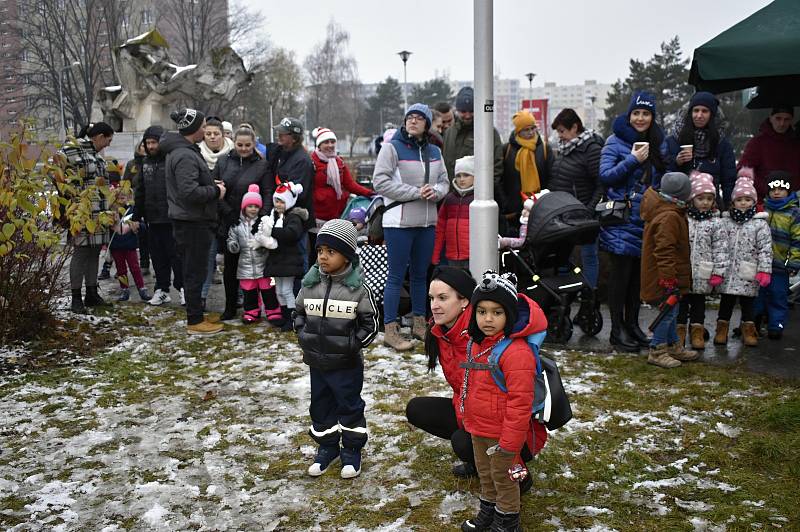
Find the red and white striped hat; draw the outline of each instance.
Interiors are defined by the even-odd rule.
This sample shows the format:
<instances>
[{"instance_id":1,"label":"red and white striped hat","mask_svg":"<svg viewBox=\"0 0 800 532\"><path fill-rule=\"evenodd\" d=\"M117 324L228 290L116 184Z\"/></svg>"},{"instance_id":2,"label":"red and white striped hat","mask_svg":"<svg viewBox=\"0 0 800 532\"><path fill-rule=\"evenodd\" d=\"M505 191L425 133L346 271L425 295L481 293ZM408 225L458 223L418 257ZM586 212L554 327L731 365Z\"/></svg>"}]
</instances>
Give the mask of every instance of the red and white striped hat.
<instances>
[{"instance_id":1,"label":"red and white striped hat","mask_svg":"<svg viewBox=\"0 0 800 532\"><path fill-rule=\"evenodd\" d=\"M321 127L317 127L312 132L312 136L315 140L315 146L319 147L321 143L328 140L332 140L337 141L337 138L333 131L327 128Z\"/></svg>"}]
</instances>

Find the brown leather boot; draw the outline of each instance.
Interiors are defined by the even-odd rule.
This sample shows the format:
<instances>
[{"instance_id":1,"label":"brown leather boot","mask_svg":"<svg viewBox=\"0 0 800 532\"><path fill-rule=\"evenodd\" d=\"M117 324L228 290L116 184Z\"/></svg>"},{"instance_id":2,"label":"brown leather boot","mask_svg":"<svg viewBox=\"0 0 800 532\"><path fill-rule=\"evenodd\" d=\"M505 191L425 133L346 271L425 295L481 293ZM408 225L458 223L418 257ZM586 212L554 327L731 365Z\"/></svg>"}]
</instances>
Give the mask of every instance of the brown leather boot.
<instances>
[{"instance_id":1,"label":"brown leather boot","mask_svg":"<svg viewBox=\"0 0 800 532\"><path fill-rule=\"evenodd\" d=\"M682 361L692 361L696 360L700 357L701 353L699 351L692 349L688 349L684 347L677 344L672 344L667 347L667 354L671 357L677 360Z\"/></svg>"},{"instance_id":2,"label":"brown leather boot","mask_svg":"<svg viewBox=\"0 0 800 532\"><path fill-rule=\"evenodd\" d=\"M385 324L384 341L385 345L394 349L397 351L407 351L413 349L413 344L401 336L399 330L399 326L397 322Z\"/></svg>"},{"instance_id":3,"label":"brown leather boot","mask_svg":"<svg viewBox=\"0 0 800 532\"><path fill-rule=\"evenodd\" d=\"M715 334L713 342L716 345L727 345L728 336L729 332L729 322L725 320L717 320L717 325Z\"/></svg>"},{"instance_id":4,"label":"brown leather boot","mask_svg":"<svg viewBox=\"0 0 800 532\"><path fill-rule=\"evenodd\" d=\"M754 347L758 346L758 339L756 327L754 322L749 321L741 323L741 329L743 342L745 346Z\"/></svg>"},{"instance_id":5,"label":"brown leather boot","mask_svg":"<svg viewBox=\"0 0 800 532\"><path fill-rule=\"evenodd\" d=\"M678 340L677 345L684 348L687 334L687 326L684 324L677 324L677 332Z\"/></svg>"},{"instance_id":6,"label":"brown leather boot","mask_svg":"<svg viewBox=\"0 0 800 532\"><path fill-rule=\"evenodd\" d=\"M705 346L704 329L702 324L693 323L690 327L690 340L692 349L699 350L704 350Z\"/></svg>"},{"instance_id":7,"label":"brown leather boot","mask_svg":"<svg viewBox=\"0 0 800 532\"><path fill-rule=\"evenodd\" d=\"M662 368L669 369L677 367L681 365L681 362L668 354L668 346L665 344L661 344L655 347L651 347L650 346L647 363L658 366Z\"/></svg>"},{"instance_id":8,"label":"brown leather boot","mask_svg":"<svg viewBox=\"0 0 800 532\"><path fill-rule=\"evenodd\" d=\"M426 320L424 316L417 316L413 316L412 333L413 337L420 340L424 340L426 332Z\"/></svg>"}]
</instances>

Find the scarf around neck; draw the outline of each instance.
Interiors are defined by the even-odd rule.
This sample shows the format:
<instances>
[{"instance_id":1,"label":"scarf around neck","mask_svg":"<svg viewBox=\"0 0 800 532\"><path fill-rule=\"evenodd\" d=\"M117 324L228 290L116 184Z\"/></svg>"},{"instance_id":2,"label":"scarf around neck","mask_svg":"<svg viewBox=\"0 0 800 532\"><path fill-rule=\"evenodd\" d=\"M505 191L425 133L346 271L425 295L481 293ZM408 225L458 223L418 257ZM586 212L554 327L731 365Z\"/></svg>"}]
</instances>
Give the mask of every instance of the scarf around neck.
<instances>
[{"instance_id":1,"label":"scarf around neck","mask_svg":"<svg viewBox=\"0 0 800 532\"><path fill-rule=\"evenodd\" d=\"M688 208L687 213L688 215L695 220L700 221L711 219L715 214L713 208L706 211L699 211L693 204Z\"/></svg>"},{"instance_id":2,"label":"scarf around neck","mask_svg":"<svg viewBox=\"0 0 800 532\"><path fill-rule=\"evenodd\" d=\"M232 141L226 137L224 139L223 145L219 151L215 152L208 147L204 140L197 145L199 146L201 153L209 168L209 170L213 170L220 159L228 154L234 147L233 141Z\"/></svg>"},{"instance_id":3,"label":"scarf around neck","mask_svg":"<svg viewBox=\"0 0 800 532\"><path fill-rule=\"evenodd\" d=\"M576 137L566 142L559 141L557 149L561 156L565 156L584 143L589 140L594 136L594 130L586 129Z\"/></svg>"},{"instance_id":4,"label":"scarf around neck","mask_svg":"<svg viewBox=\"0 0 800 532\"><path fill-rule=\"evenodd\" d=\"M744 211L735 208L732 206L730 210L730 215L734 222L739 224L743 224L752 218L756 213L756 204Z\"/></svg>"},{"instance_id":5,"label":"scarf around neck","mask_svg":"<svg viewBox=\"0 0 800 532\"><path fill-rule=\"evenodd\" d=\"M321 162L327 163L327 179L326 183L334 189L336 194L337 199L342 199L342 194L341 177L338 162L338 156L329 157L324 154L319 148L315 148L315 153Z\"/></svg>"},{"instance_id":6,"label":"scarf around neck","mask_svg":"<svg viewBox=\"0 0 800 532\"><path fill-rule=\"evenodd\" d=\"M525 139L518 135L515 135L515 140L519 144L520 148L517 152L515 159L515 169L520 172L521 188L521 192L529 195L540 191L541 184L537 166L535 160L535 151L539 136L537 132L531 139Z\"/></svg>"}]
</instances>

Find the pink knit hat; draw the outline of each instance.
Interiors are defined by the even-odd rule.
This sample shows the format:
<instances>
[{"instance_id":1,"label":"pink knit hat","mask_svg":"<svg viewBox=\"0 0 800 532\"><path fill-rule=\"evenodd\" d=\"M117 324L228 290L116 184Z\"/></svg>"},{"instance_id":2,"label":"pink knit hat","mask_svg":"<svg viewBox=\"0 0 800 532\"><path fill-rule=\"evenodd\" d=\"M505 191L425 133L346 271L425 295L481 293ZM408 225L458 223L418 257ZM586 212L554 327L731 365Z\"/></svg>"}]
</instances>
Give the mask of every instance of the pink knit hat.
<instances>
[{"instance_id":1,"label":"pink knit hat","mask_svg":"<svg viewBox=\"0 0 800 532\"><path fill-rule=\"evenodd\" d=\"M710 174L704 173L694 173L693 171L691 184L692 186L690 200L702 194L707 193L716 194L716 190L713 182L713 178Z\"/></svg>"},{"instance_id":2,"label":"pink knit hat","mask_svg":"<svg viewBox=\"0 0 800 532\"><path fill-rule=\"evenodd\" d=\"M749 197L756 201L757 201L757 194L753 184L753 181L747 177L742 176L736 180L731 199L734 200L740 197Z\"/></svg>"},{"instance_id":3,"label":"pink knit hat","mask_svg":"<svg viewBox=\"0 0 800 532\"><path fill-rule=\"evenodd\" d=\"M251 184L248 188L248 192L244 194L241 204L241 210L244 210L247 206L252 205L257 205L260 209L263 205L259 187L257 184Z\"/></svg>"}]
</instances>

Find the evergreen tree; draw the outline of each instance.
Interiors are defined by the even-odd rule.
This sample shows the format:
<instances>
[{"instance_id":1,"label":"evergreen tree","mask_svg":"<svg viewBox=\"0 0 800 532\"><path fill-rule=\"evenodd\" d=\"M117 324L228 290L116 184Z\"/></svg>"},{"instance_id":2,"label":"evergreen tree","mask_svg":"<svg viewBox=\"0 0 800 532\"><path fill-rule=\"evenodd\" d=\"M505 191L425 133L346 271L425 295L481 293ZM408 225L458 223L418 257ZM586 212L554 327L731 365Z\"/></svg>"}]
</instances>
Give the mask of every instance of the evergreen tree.
<instances>
[{"instance_id":1,"label":"evergreen tree","mask_svg":"<svg viewBox=\"0 0 800 532\"><path fill-rule=\"evenodd\" d=\"M655 95L658 107L656 121L663 126L666 117L675 113L687 102L693 92L693 88L687 82L689 70L689 59L683 59L678 36L660 45L660 52L644 63L635 59L630 59L629 74L626 79L615 82L607 98L609 104L605 111L605 119L601 121L601 130L605 136L611 135L613 121L617 116L626 112L631 95L637 90L645 90Z\"/></svg>"},{"instance_id":2,"label":"evergreen tree","mask_svg":"<svg viewBox=\"0 0 800 532\"><path fill-rule=\"evenodd\" d=\"M444 78L436 78L424 82L423 84L414 86L409 99L409 104L414 103L422 103L431 106L439 102L452 102L453 96L450 85Z\"/></svg>"},{"instance_id":3,"label":"evergreen tree","mask_svg":"<svg viewBox=\"0 0 800 532\"><path fill-rule=\"evenodd\" d=\"M383 128L385 123L390 122L397 124L401 122L404 110L402 88L398 80L389 76L382 82L378 84L375 95L368 98L367 103L368 107L363 117L364 118L363 131L378 134L383 133Z\"/></svg>"}]
</instances>

